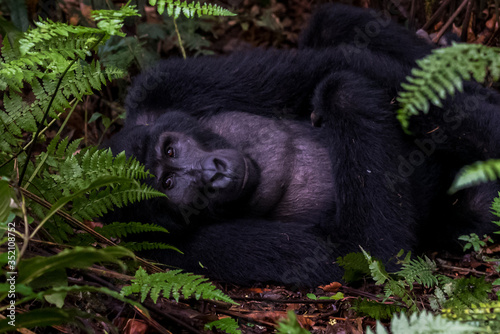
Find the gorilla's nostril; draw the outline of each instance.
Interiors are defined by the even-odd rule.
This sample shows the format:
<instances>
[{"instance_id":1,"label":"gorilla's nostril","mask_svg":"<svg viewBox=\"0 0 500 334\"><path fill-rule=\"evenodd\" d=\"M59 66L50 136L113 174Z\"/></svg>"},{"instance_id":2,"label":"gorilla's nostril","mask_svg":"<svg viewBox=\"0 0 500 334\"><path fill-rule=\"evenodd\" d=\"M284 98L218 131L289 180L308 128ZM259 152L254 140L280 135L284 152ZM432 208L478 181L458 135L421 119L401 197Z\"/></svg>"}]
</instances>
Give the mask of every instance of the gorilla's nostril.
<instances>
[{"instance_id":1,"label":"gorilla's nostril","mask_svg":"<svg viewBox=\"0 0 500 334\"><path fill-rule=\"evenodd\" d=\"M223 178L225 176L221 173L216 173L211 177L210 182L214 182Z\"/></svg>"},{"instance_id":2,"label":"gorilla's nostril","mask_svg":"<svg viewBox=\"0 0 500 334\"><path fill-rule=\"evenodd\" d=\"M227 164L224 160L216 158L215 159L214 157L213 162L217 171L226 171L227 169Z\"/></svg>"}]
</instances>

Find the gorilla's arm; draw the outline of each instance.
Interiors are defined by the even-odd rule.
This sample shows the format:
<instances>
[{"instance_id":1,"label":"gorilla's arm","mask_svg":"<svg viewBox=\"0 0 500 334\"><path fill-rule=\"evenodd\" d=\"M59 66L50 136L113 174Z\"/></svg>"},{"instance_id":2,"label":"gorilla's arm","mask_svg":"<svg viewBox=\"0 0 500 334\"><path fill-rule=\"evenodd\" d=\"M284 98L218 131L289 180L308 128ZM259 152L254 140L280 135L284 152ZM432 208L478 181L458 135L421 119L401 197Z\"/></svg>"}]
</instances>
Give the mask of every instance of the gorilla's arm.
<instances>
[{"instance_id":1,"label":"gorilla's arm","mask_svg":"<svg viewBox=\"0 0 500 334\"><path fill-rule=\"evenodd\" d=\"M464 82L464 92L458 92L452 97L448 97L443 103L443 109L432 105L429 113L410 118L410 130L420 141L425 143L433 152L441 152L460 160L460 165L470 164L476 161L500 157L500 119L499 115L500 95L494 90L485 88L481 85L473 82Z\"/></svg>"},{"instance_id":2,"label":"gorilla's arm","mask_svg":"<svg viewBox=\"0 0 500 334\"><path fill-rule=\"evenodd\" d=\"M336 4L322 6L313 17L309 26L305 31L301 39L302 51L253 51L222 58L208 57L187 60L179 59L164 62L138 77L134 82L127 100L128 119L135 119L137 112L163 112L167 110L181 110L189 112L196 117L220 111L240 111L264 115L288 113L309 116L310 98L318 82L322 80L327 73L348 69L367 77L379 83L393 94L414 65L414 60L427 54L431 48L412 34L379 13Z\"/></svg>"},{"instance_id":3,"label":"gorilla's arm","mask_svg":"<svg viewBox=\"0 0 500 334\"><path fill-rule=\"evenodd\" d=\"M346 69L350 69L379 83L381 87L387 90L384 94L388 104L411 67L381 54L377 54L367 51L359 54L354 46L347 46L342 49L330 49L319 52L315 50L300 50L285 52L276 50L264 51L260 50L218 58L210 57L183 60L179 59L162 62L150 70L138 76L134 81L126 102L127 112L127 122L143 123L149 120L138 119L150 113L153 119L166 111L181 110L198 118L223 111L241 111L260 115L279 116L285 114L309 117L311 110L311 98L317 85L330 73Z\"/></svg>"},{"instance_id":4,"label":"gorilla's arm","mask_svg":"<svg viewBox=\"0 0 500 334\"><path fill-rule=\"evenodd\" d=\"M176 236L171 243L177 246L185 254L179 254L173 251L157 253L159 261L199 274L209 274L210 277L233 283L246 285L258 282L278 282L300 286L313 286L341 278L342 271L334 262L336 258L345 252L345 248L338 244L337 238L327 239L319 236L323 235L303 222L298 223L263 220L235 220L228 222L224 222L200 226L195 234L187 234L183 237Z\"/></svg>"},{"instance_id":5,"label":"gorilla's arm","mask_svg":"<svg viewBox=\"0 0 500 334\"><path fill-rule=\"evenodd\" d=\"M320 84L313 99L315 120L332 131L325 131L329 137L331 152L334 161L334 178L336 182L337 213L334 222L338 225L329 229L345 235L336 235L336 238L347 240L356 234L361 246L366 247L376 256L386 259L395 254L402 248L413 249L415 245L414 234L416 211L410 185L410 175L401 175L398 167L400 155L409 150L409 144L402 132L392 110L381 97L383 94L377 84L352 72L342 71L332 74ZM396 176L400 182L394 188L387 176ZM425 191L425 181L420 186L421 191Z\"/></svg>"},{"instance_id":6,"label":"gorilla's arm","mask_svg":"<svg viewBox=\"0 0 500 334\"><path fill-rule=\"evenodd\" d=\"M301 39L302 50L291 51L267 51L259 50L222 58L210 57L170 60L161 63L135 79L127 99L128 122L136 122L139 114L143 117L145 112L156 114L171 110L183 110L197 117L221 111L237 111L278 116L289 114L308 117L310 113L310 99L317 85L329 73L344 70L349 70L376 81L388 94L388 101L393 98L409 71L415 64L415 59L425 56L432 48L407 31L376 12L330 3L316 12Z\"/></svg>"}]
</instances>

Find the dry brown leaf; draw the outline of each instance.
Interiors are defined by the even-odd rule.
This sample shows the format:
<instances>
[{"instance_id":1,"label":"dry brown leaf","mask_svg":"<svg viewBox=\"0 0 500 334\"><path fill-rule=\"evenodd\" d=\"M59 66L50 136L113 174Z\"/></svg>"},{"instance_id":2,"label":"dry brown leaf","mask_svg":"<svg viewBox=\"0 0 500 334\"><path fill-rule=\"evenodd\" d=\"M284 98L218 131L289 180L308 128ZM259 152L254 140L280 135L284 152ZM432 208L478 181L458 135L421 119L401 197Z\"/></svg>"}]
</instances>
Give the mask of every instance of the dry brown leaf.
<instances>
[{"instance_id":1,"label":"dry brown leaf","mask_svg":"<svg viewBox=\"0 0 500 334\"><path fill-rule=\"evenodd\" d=\"M148 330L149 326L144 321L137 319L129 319L126 324L125 328L123 329L122 333L127 334L139 334L146 333Z\"/></svg>"},{"instance_id":2,"label":"dry brown leaf","mask_svg":"<svg viewBox=\"0 0 500 334\"><path fill-rule=\"evenodd\" d=\"M319 288L326 292L329 292L336 293L342 285L341 283L337 282L333 282L328 285L323 286L319 286Z\"/></svg>"}]
</instances>

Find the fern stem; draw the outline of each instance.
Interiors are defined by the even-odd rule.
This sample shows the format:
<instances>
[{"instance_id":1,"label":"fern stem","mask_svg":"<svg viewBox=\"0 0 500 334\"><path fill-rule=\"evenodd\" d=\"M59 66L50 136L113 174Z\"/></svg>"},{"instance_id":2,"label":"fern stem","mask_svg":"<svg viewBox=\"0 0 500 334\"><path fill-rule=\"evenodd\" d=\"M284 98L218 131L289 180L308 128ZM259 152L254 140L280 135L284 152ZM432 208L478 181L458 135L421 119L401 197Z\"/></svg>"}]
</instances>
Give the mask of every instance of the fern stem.
<instances>
[{"instance_id":1,"label":"fern stem","mask_svg":"<svg viewBox=\"0 0 500 334\"><path fill-rule=\"evenodd\" d=\"M102 142L103 142L104 138L108 131L111 126L112 125L118 120L120 119L121 115L118 115L118 116L111 120L111 121L108 127L106 127L100 136L97 142L96 146L100 147Z\"/></svg>"},{"instance_id":2,"label":"fern stem","mask_svg":"<svg viewBox=\"0 0 500 334\"><path fill-rule=\"evenodd\" d=\"M77 104L75 98L74 100L69 103L74 103L73 106L69 112L63 123L59 128L58 133L57 131L56 136L60 135L62 131L65 127L69 119L76 108ZM36 176L45 163L48 157L48 155L47 154L40 162L35 169L29 180L27 181L26 186L32 183L33 180ZM57 119L53 119L41 132L45 132ZM29 142L24 149L33 142L34 138L33 140ZM58 117L59 117L63 114L59 112Z\"/></svg>"},{"instance_id":3,"label":"fern stem","mask_svg":"<svg viewBox=\"0 0 500 334\"><path fill-rule=\"evenodd\" d=\"M39 136L49 129L57 120L58 119L54 119L46 125L40 132ZM22 149L16 156L18 156L22 151L26 151L33 142L36 141L37 137L33 137ZM60 112L57 116L59 117L63 114L61 113Z\"/></svg>"},{"instance_id":4,"label":"fern stem","mask_svg":"<svg viewBox=\"0 0 500 334\"><path fill-rule=\"evenodd\" d=\"M84 111L84 142L85 146L88 146L88 107L87 109L88 103L85 103L84 106L85 106ZM88 96L86 99L86 102L88 102L89 98Z\"/></svg>"},{"instance_id":5,"label":"fern stem","mask_svg":"<svg viewBox=\"0 0 500 334\"><path fill-rule=\"evenodd\" d=\"M173 18L174 25L178 40L179 47L181 51L183 58L185 59L187 58L186 55L185 49L184 49L180 33L178 28L177 23L175 18Z\"/></svg>"},{"instance_id":6,"label":"fern stem","mask_svg":"<svg viewBox=\"0 0 500 334\"><path fill-rule=\"evenodd\" d=\"M26 250L30 239L29 234L29 226L27 213L26 206L26 201L21 191L20 196L21 194L21 209L23 217L25 230L23 237L23 245L16 260L16 267Z\"/></svg>"},{"instance_id":7,"label":"fern stem","mask_svg":"<svg viewBox=\"0 0 500 334\"><path fill-rule=\"evenodd\" d=\"M20 188L25 175L36 141L42 129L44 123L48 116L50 110L61 85L63 79L69 70L75 63L79 58L75 57L67 67L59 79L56 86L53 94L44 114L42 119L37 126L37 130L33 138L34 139L32 143L29 147L26 160L23 166L18 182L18 185ZM104 39L105 35L103 34L92 46L89 50L92 50Z\"/></svg>"},{"instance_id":8,"label":"fern stem","mask_svg":"<svg viewBox=\"0 0 500 334\"><path fill-rule=\"evenodd\" d=\"M29 142L10 158L6 161L4 163L0 164L0 168L1 168L9 163L13 160L17 158L21 153L26 151L31 144L36 140L34 136ZM49 129L51 125L55 123L57 119L53 119L40 133L39 136ZM7 128L3 120L0 120L4 125L5 128ZM63 114L59 112L58 117L59 117ZM36 175L36 172L32 174ZM73 108L71 112L75 109ZM59 132L57 133L60 133L60 129ZM9 131L8 128L7 131ZM30 181L27 182L30 183Z\"/></svg>"}]
</instances>

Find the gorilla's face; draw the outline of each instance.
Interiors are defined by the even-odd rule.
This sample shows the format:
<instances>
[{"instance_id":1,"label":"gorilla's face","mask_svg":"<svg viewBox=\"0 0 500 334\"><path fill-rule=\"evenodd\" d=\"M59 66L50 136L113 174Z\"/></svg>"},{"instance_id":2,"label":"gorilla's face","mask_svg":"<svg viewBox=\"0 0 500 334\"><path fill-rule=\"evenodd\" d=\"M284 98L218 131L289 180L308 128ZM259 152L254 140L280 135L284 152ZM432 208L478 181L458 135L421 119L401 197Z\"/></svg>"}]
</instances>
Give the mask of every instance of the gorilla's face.
<instances>
[{"instance_id":1,"label":"gorilla's face","mask_svg":"<svg viewBox=\"0 0 500 334\"><path fill-rule=\"evenodd\" d=\"M229 217L235 207L242 207L234 204L245 202L247 198L253 194L260 178L260 172L255 162L238 148L230 144L221 136L216 134L210 129L205 127L192 117L180 112L169 112L151 122L147 117L138 120L134 126L121 132L121 138L117 136L114 146L118 151L125 150L127 154L134 156L145 165L150 172L155 175L155 179L148 182L167 195L167 202L163 199L159 199L157 209L174 215L176 211L181 213L185 221L191 221L196 215L203 219L209 218L201 213L207 213L211 216L222 217Z\"/></svg>"},{"instance_id":2,"label":"gorilla's face","mask_svg":"<svg viewBox=\"0 0 500 334\"><path fill-rule=\"evenodd\" d=\"M154 148L154 160L151 172L156 176L156 188L161 190L167 195L170 202L179 207L187 206L200 209L204 202L208 208L237 200L247 192L251 186L250 180L254 178L252 164L246 156L236 149L232 148L209 149L205 147L194 138L183 133L168 131L160 134Z\"/></svg>"}]
</instances>

